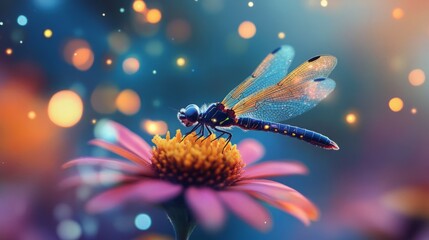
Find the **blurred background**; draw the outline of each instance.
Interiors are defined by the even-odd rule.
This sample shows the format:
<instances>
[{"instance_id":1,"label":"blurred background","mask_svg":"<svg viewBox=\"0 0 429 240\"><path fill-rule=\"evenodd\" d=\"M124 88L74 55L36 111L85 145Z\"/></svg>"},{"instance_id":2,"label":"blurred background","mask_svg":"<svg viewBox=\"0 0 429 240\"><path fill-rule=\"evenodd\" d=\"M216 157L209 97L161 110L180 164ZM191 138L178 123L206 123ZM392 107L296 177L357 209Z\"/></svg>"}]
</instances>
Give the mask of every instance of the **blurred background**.
<instances>
[{"instance_id":1,"label":"blurred background","mask_svg":"<svg viewBox=\"0 0 429 240\"><path fill-rule=\"evenodd\" d=\"M191 103L200 105L222 100L227 93L249 75L268 53L280 45L289 44L295 48L296 54L292 69L311 57L321 54L333 54L340 61L331 76L337 83L335 91L314 109L288 122L325 134L338 143L341 151L327 151L287 137L263 132L247 132L233 130L235 144L246 138L256 139L266 148L264 160L288 159L301 161L309 167L310 175L276 179L303 193L320 208L321 219L307 227L294 218L273 208L274 227L269 233L260 233L231 215L222 231L211 234L197 228L191 239L429 239L429 166L428 155L429 87L425 80L425 72L429 72L429 1L386 0L372 1L310 0L299 1L285 0L262 1L192 0L173 1L137 0L106 1L98 0L1 0L0 8L0 239L173 239L173 230L164 213L160 210L133 203L99 215L90 215L83 210L84 202L98 190L85 186L71 190L60 189L57 184L70 173L61 169L63 163L80 156L105 156L107 152L88 146L87 142L94 137L107 137L103 122L110 119L125 125L149 142L154 134L165 134L167 130L184 129L176 118L176 110Z\"/></svg>"}]
</instances>

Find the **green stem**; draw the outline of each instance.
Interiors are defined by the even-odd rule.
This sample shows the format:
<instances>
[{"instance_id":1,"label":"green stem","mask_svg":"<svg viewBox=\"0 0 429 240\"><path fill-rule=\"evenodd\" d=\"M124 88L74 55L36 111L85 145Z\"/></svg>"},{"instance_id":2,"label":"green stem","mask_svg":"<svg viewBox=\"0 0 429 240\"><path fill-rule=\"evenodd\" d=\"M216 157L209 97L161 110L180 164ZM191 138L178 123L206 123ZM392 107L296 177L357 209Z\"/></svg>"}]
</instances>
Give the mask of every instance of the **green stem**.
<instances>
[{"instance_id":1,"label":"green stem","mask_svg":"<svg viewBox=\"0 0 429 240\"><path fill-rule=\"evenodd\" d=\"M171 201L166 203L162 206L165 210L170 221L175 231L176 236L176 240L189 240L192 233L196 226L196 222L187 206L182 196Z\"/></svg>"}]
</instances>

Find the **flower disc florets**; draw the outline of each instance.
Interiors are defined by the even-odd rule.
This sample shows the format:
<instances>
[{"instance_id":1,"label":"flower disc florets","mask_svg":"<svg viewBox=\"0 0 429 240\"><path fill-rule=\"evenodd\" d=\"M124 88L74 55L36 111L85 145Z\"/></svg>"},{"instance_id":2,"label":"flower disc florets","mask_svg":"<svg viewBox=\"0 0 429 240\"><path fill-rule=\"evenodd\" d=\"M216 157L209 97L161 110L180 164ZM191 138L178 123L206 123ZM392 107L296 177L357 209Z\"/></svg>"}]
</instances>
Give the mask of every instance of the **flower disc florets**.
<instances>
[{"instance_id":1,"label":"flower disc florets","mask_svg":"<svg viewBox=\"0 0 429 240\"><path fill-rule=\"evenodd\" d=\"M208 139L200 138L195 134L188 135L182 142L182 135L179 129L175 137L171 138L168 132L165 139L158 136L154 137L153 143L157 146L153 147L152 165L159 177L175 183L179 183L185 186L208 186L216 189L220 189L230 185L237 181L240 177L243 171L244 163L235 145L228 143L225 147L226 141L224 138L216 139L215 135L211 135Z\"/></svg>"}]
</instances>

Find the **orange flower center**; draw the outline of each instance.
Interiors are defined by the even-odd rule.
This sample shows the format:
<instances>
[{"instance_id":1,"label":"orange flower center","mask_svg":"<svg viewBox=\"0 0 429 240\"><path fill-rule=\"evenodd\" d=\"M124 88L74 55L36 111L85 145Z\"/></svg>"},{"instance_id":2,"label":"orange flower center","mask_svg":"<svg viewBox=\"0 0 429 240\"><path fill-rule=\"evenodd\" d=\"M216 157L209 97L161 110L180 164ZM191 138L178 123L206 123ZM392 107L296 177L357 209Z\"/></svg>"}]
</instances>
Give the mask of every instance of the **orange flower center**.
<instances>
[{"instance_id":1,"label":"orange flower center","mask_svg":"<svg viewBox=\"0 0 429 240\"><path fill-rule=\"evenodd\" d=\"M215 135L210 136L208 139L200 138L194 133L188 136L182 141L182 134L178 129L175 137L171 138L168 132L165 139L159 136L155 136L152 141L156 145L153 148L152 165L159 177L175 183L179 183L185 186L208 186L217 189L223 188L232 184L239 179L243 171L245 164L242 160L238 150L237 151L236 146L229 143L225 146L226 142L225 138L216 139Z\"/></svg>"}]
</instances>

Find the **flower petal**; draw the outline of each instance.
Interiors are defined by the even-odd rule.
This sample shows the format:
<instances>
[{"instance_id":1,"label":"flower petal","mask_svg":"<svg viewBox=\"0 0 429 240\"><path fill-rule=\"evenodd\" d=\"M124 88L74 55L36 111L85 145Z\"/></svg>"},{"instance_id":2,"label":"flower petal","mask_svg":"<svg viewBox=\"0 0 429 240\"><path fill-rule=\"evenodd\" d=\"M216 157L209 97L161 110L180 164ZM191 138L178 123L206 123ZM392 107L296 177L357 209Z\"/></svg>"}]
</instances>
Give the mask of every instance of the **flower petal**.
<instances>
[{"instance_id":1,"label":"flower petal","mask_svg":"<svg viewBox=\"0 0 429 240\"><path fill-rule=\"evenodd\" d=\"M238 145L238 149L240 152L241 156L243 160L246 164L250 164L257 161L262 158L265 152L265 150L262 144L255 140L251 139L243 139Z\"/></svg>"},{"instance_id":2,"label":"flower petal","mask_svg":"<svg viewBox=\"0 0 429 240\"><path fill-rule=\"evenodd\" d=\"M88 185L95 186L99 185L108 186L125 183L132 182L141 179L141 177L134 176L130 176L117 172L118 173L110 172L106 174L103 172L93 172L93 173L81 175L77 175L66 178L59 183L59 187L63 188L67 188L76 187L82 185Z\"/></svg>"},{"instance_id":3,"label":"flower petal","mask_svg":"<svg viewBox=\"0 0 429 240\"><path fill-rule=\"evenodd\" d=\"M142 200L147 203L158 203L166 201L171 199L177 196L182 190L182 186L173 184L162 180L147 180L136 183L125 185L108 190L98 195L93 198L87 203L86 207L89 212L95 213L105 211L117 206L121 204L126 201L133 200Z\"/></svg>"},{"instance_id":4,"label":"flower petal","mask_svg":"<svg viewBox=\"0 0 429 240\"><path fill-rule=\"evenodd\" d=\"M158 203L166 201L171 199L175 197L182 191L183 187L178 184L174 184L164 180L151 179L143 182L140 186L137 194L138 198L150 203Z\"/></svg>"},{"instance_id":5,"label":"flower petal","mask_svg":"<svg viewBox=\"0 0 429 240\"><path fill-rule=\"evenodd\" d=\"M98 139L90 140L90 144L95 145L110 151L131 161L136 163L140 165L150 165L150 160L144 159L134 153L131 152L125 149L120 146Z\"/></svg>"},{"instance_id":6,"label":"flower petal","mask_svg":"<svg viewBox=\"0 0 429 240\"><path fill-rule=\"evenodd\" d=\"M245 172L242 175L244 179L254 178L258 178L271 177L288 175L297 174L307 174L307 168L303 164L296 162L265 162L245 168Z\"/></svg>"},{"instance_id":7,"label":"flower petal","mask_svg":"<svg viewBox=\"0 0 429 240\"><path fill-rule=\"evenodd\" d=\"M308 224L310 220L316 220L318 217L318 211L314 204L293 188L288 187L280 183L268 180L258 179L254 179L252 180L244 180L237 183L237 185L230 187L230 189L249 192L254 196L271 204L295 216L301 220L306 224Z\"/></svg>"},{"instance_id":8,"label":"flower petal","mask_svg":"<svg viewBox=\"0 0 429 240\"><path fill-rule=\"evenodd\" d=\"M151 157L151 148L148 143L147 143L139 136L124 126L116 122L112 121L108 122L114 127L117 132L118 136L117 137L117 141L124 147L140 157L144 159L150 159Z\"/></svg>"},{"instance_id":9,"label":"flower petal","mask_svg":"<svg viewBox=\"0 0 429 240\"><path fill-rule=\"evenodd\" d=\"M296 217L297 218L306 225L310 225L312 219L309 216L304 210L300 208L293 204L282 201L275 201L271 198L268 197L262 194L256 193L255 193L251 195L262 200L271 205Z\"/></svg>"},{"instance_id":10,"label":"flower petal","mask_svg":"<svg viewBox=\"0 0 429 240\"><path fill-rule=\"evenodd\" d=\"M129 184L123 186L114 188L103 192L97 195L89 200L86 205L86 210L91 213L97 213L109 210L123 203L124 202L129 200L135 196L135 189L138 188L139 184Z\"/></svg>"},{"instance_id":11,"label":"flower petal","mask_svg":"<svg viewBox=\"0 0 429 240\"><path fill-rule=\"evenodd\" d=\"M261 231L266 231L270 229L272 225L271 217L267 210L260 204L251 197L246 194L241 192L229 191L223 191L219 192L219 196L226 206L239 217L252 226L257 229Z\"/></svg>"},{"instance_id":12,"label":"flower petal","mask_svg":"<svg viewBox=\"0 0 429 240\"><path fill-rule=\"evenodd\" d=\"M98 166L111 169L119 170L137 174L142 174L146 176L154 176L154 170L151 168L147 166L141 165L135 165L115 159L84 157L86 158L80 158L72 160L64 164L63 163L63 168L68 168L81 165L91 165Z\"/></svg>"},{"instance_id":13,"label":"flower petal","mask_svg":"<svg viewBox=\"0 0 429 240\"><path fill-rule=\"evenodd\" d=\"M209 188L203 188L189 187L185 193L185 197L188 204L197 220L206 228L210 230L215 230L221 227L225 219L225 211L215 191Z\"/></svg>"}]
</instances>

